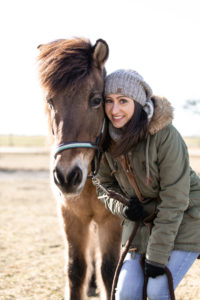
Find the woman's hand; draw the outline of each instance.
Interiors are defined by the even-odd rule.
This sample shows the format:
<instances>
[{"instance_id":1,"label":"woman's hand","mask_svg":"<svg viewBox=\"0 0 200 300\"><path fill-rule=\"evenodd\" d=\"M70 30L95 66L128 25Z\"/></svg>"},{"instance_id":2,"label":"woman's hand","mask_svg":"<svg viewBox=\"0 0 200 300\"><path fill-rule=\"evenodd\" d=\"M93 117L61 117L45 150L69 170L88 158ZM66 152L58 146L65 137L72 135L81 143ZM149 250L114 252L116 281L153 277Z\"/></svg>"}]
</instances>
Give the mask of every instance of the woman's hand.
<instances>
[{"instance_id":1,"label":"woman's hand","mask_svg":"<svg viewBox=\"0 0 200 300\"><path fill-rule=\"evenodd\" d=\"M145 262L145 268L144 272L146 276L150 277L155 278L160 275L163 275L165 272L164 267L165 269L165 266L161 264L153 262L150 261L146 259Z\"/></svg>"},{"instance_id":2,"label":"woman's hand","mask_svg":"<svg viewBox=\"0 0 200 300\"><path fill-rule=\"evenodd\" d=\"M125 206L123 210L123 213L125 217L132 221L138 221L143 219L144 217L144 212L143 207L139 201L137 197L131 199L130 205L129 207Z\"/></svg>"}]
</instances>

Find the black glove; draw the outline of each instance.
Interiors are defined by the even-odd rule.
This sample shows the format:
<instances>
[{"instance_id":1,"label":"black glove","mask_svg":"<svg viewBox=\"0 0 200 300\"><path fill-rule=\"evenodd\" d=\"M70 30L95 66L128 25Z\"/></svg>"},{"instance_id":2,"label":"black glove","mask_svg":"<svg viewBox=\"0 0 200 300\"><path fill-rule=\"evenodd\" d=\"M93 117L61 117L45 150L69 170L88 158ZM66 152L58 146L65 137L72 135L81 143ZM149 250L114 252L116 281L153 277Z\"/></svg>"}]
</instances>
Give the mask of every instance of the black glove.
<instances>
[{"instance_id":1,"label":"black glove","mask_svg":"<svg viewBox=\"0 0 200 300\"><path fill-rule=\"evenodd\" d=\"M148 276L154 278L160 275L163 275L165 272L164 267L165 269L165 266L158 263L151 262L146 259L145 262L144 272L146 276Z\"/></svg>"},{"instance_id":2,"label":"black glove","mask_svg":"<svg viewBox=\"0 0 200 300\"><path fill-rule=\"evenodd\" d=\"M130 205L129 207L125 206L123 210L123 213L125 217L132 221L138 221L143 219L144 217L144 212L143 207L139 201L137 197L131 199Z\"/></svg>"}]
</instances>

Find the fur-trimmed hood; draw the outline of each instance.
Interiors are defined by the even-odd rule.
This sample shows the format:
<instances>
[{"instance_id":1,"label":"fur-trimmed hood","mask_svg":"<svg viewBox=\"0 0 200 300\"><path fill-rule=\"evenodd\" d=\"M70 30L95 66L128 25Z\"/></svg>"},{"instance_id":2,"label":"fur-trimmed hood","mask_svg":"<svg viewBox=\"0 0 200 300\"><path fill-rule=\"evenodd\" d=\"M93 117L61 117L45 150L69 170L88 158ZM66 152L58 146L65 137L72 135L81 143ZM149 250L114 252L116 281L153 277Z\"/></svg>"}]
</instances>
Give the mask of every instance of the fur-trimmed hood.
<instances>
[{"instance_id":1,"label":"fur-trimmed hood","mask_svg":"<svg viewBox=\"0 0 200 300\"><path fill-rule=\"evenodd\" d=\"M171 105L171 104L166 98L157 96L153 96L152 99L152 100L154 104L154 113L152 118L149 124L148 132L152 135L154 134L165 127L172 122L173 118L173 108Z\"/></svg>"}]
</instances>

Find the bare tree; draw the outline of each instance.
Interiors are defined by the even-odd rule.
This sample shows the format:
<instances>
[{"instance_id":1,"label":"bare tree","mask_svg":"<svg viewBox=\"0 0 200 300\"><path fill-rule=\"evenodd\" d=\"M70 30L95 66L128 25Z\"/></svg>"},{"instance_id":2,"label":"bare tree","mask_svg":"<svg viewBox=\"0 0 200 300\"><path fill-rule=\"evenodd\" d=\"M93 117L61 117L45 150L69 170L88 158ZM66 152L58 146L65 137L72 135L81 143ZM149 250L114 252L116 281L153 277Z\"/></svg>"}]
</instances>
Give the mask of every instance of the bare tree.
<instances>
[{"instance_id":1,"label":"bare tree","mask_svg":"<svg viewBox=\"0 0 200 300\"><path fill-rule=\"evenodd\" d=\"M191 99L188 99L183 106L184 109L189 109L191 111L196 114L200 114L200 99L195 100Z\"/></svg>"}]
</instances>

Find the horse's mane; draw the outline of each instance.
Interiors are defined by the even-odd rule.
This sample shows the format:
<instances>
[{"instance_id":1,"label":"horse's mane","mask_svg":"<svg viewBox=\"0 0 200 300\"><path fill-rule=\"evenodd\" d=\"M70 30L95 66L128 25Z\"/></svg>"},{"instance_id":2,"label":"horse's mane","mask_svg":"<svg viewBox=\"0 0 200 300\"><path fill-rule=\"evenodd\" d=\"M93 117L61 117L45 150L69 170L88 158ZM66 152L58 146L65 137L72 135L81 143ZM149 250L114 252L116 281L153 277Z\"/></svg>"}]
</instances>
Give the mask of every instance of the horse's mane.
<instances>
[{"instance_id":1,"label":"horse's mane","mask_svg":"<svg viewBox=\"0 0 200 300\"><path fill-rule=\"evenodd\" d=\"M39 72L41 83L44 89L46 89L53 94L56 93L61 92L75 82L80 82L81 78L82 79L89 74L92 69L93 65L93 49L94 49L89 40L80 38L76 38L69 40L65 39L59 40L54 41L48 44L41 45L39 46L40 54L38 58L39 64Z\"/></svg>"}]
</instances>

